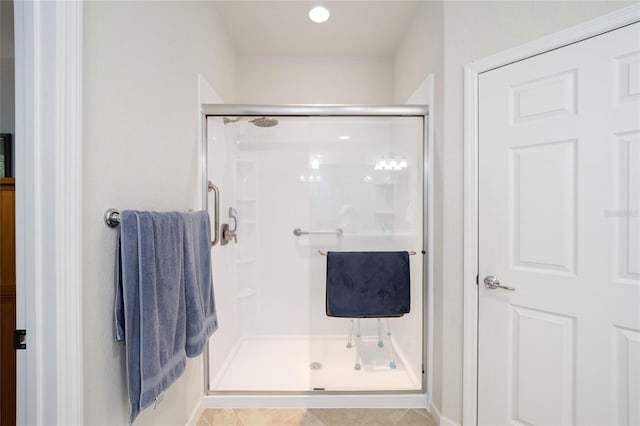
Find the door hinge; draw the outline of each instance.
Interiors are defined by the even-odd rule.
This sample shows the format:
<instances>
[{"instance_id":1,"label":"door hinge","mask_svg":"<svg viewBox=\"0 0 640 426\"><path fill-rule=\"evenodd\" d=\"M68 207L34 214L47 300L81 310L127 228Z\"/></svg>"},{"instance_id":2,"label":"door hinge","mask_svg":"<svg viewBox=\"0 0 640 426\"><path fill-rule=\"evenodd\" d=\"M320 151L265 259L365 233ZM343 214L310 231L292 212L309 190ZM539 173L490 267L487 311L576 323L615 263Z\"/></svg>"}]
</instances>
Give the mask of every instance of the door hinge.
<instances>
[{"instance_id":1,"label":"door hinge","mask_svg":"<svg viewBox=\"0 0 640 426\"><path fill-rule=\"evenodd\" d=\"M479 274L477 274L476 277L476 285L479 285Z\"/></svg>"},{"instance_id":2,"label":"door hinge","mask_svg":"<svg viewBox=\"0 0 640 426\"><path fill-rule=\"evenodd\" d=\"M26 343L26 334L27 334L26 330L22 329L19 329L14 331L14 349L17 350L25 350L27 346Z\"/></svg>"}]
</instances>

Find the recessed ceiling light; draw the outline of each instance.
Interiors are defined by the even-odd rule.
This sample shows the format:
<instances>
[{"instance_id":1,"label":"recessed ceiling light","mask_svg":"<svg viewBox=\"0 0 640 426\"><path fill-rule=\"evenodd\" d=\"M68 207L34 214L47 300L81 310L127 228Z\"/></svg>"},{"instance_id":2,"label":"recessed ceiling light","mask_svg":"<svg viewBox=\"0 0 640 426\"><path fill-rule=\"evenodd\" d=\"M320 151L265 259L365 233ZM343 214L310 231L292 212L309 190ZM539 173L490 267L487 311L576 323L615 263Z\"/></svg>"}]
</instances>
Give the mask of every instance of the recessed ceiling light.
<instances>
[{"instance_id":1,"label":"recessed ceiling light","mask_svg":"<svg viewBox=\"0 0 640 426\"><path fill-rule=\"evenodd\" d=\"M324 7L320 6L316 6L309 11L309 18L314 22L318 23L322 23L328 20L330 16L329 10Z\"/></svg>"},{"instance_id":2,"label":"recessed ceiling light","mask_svg":"<svg viewBox=\"0 0 640 426\"><path fill-rule=\"evenodd\" d=\"M347 135L346 135L339 136L339 139L342 140L349 140L350 138L351 137Z\"/></svg>"}]
</instances>

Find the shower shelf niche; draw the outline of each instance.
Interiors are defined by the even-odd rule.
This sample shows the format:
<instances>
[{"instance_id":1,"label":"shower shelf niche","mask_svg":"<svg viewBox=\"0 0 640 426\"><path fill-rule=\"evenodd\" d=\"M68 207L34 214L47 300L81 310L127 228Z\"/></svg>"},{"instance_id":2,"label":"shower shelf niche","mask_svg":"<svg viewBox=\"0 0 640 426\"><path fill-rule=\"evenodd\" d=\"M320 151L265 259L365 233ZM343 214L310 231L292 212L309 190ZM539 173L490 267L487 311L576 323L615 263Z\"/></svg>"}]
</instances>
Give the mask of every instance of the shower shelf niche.
<instances>
[{"instance_id":1,"label":"shower shelf niche","mask_svg":"<svg viewBox=\"0 0 640 426\"><path fill-rule=\"evenodd\" d=\"M239 235L236 251L236 266L238 278L237 291L237 299L252 300L255 304L255 297L258 291L257 244L258 231L257 224L257 189L256 162L252 160L237 159L235 163L236 193L236 200L239 213L238 223Z\"/></svg>"},{"instance_id":2,"label":"shower shelf niche","mask_svg":"<svg viewBox=\"0 0 640 426\"><path fill-rule=\"evenodd\" d=\"M247 298L257 294L257 291L253 289L244 287L239 290L237 294L238 299Z\"/></svg>"}]
</instances>

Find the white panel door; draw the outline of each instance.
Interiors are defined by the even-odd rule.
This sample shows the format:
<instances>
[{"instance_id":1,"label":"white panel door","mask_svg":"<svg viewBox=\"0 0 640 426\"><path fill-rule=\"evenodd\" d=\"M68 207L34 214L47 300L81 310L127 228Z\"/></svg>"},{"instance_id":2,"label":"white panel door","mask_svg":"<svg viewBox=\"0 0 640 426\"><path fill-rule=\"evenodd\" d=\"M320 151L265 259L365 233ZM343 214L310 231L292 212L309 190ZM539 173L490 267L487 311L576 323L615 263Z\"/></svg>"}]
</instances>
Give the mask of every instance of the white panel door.
<instances>
[{"instance_id":1,"label":"white panel door","mask_svg":"<svg viewBox=\"0 0 640 426\"><path fill-rule=\"evenodd\" d=\"M525 425L640 425L640 24L636 24L482 74L479 81L479 310L478 423L484 425L520 424ZM501 285L515 289L488 288L482 281L494 275Z\"/></svg>"}]
</instances>

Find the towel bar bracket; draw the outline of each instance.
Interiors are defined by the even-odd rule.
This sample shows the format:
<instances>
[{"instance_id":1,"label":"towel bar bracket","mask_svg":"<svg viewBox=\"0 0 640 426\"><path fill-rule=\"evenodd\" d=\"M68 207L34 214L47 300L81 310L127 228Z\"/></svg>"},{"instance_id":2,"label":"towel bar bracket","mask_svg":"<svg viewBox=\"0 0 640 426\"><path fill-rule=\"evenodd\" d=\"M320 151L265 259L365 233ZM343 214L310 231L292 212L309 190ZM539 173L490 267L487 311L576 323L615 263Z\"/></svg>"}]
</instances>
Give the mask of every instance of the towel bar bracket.
<instances>
[{"instance_id":1,"label":"towel bar bracket","mask_svg":"<svg viewBox=\"0 0 640 426\"><path fill-rule=\"evenodd\" d=\"M104 218L106 225L112 228L113 228L117 227L120 223L120 212L116 209L112 208L108 208L105 213Z\"/></svg>"}]
</instances>

